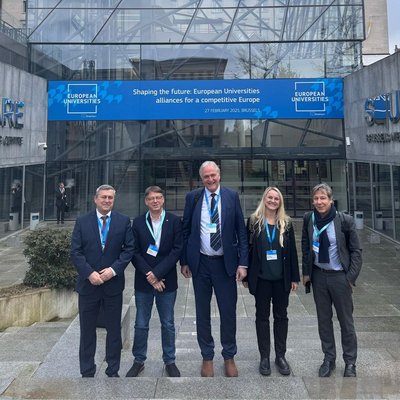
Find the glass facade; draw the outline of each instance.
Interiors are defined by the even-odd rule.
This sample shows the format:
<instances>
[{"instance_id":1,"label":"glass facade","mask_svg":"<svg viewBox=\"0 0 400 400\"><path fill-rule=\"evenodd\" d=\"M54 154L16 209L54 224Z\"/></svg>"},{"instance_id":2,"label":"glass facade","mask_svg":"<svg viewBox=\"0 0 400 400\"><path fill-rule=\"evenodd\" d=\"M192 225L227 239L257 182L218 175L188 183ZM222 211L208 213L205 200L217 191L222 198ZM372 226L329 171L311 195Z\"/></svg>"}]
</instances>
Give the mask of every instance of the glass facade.
<instances>
[{"instance_id":1,"label":"glass facade","mask_svg":"<svg viewBox=\"0 0 400 400\"><path fill-rule=\"evenodd\" d=\"M365 223L369 226L393 239L400 240L400 167L393 165L355 162L349 164L350 197L349 202L351 212L358 211L362 211Z\"/></svg>"},{"instance_id":2,"label":"glass facade","mask_svg":"<svg viewBox=\"0 0 400 400\"><path fill-rule=\"evenodd\" d=\"M301 0L294 2L279 0L148 0L144 1L86 0L75 1L33 0L28 2L27 20L32 72L48 79L73 80L141 80L256 79L335 77L345 76L361 66L361 43L364 38L363 23L363 2L359 0ZM239 191L245 215L253 211L265 187L272 184L279 186L284 193L289 213L297 217L310 208L310 189L318 182L325 181L333 185L339 209L348 210L343 120L296 119L292 120L189 120L48 122L45 218L50 219L55 217L54 191L60 179L67 183L71 218L92 208L92 196L96 187L106 181L117 188L117 208L133 217L143 211L142 191L149 185L158 184L166 190L166 208L179 214L183 211L184 196L190 189L200 186L198 168L205 159L213 159L220 165L223 184Z\"/></svg>"},{"instance_id":3,"label":"glass facade","mask_svg":"<svg viewBox=\"0 0 400 400\"><path fill-rule=\"evenodd\" d=\"M19 229L28 226L30 222L30 213L40 213L42 216L43 204L44 174L44 164L30 165L5 168L0 168L0 221L10 221L8 229L13 230Z\"/></svg>"}]
</instances>

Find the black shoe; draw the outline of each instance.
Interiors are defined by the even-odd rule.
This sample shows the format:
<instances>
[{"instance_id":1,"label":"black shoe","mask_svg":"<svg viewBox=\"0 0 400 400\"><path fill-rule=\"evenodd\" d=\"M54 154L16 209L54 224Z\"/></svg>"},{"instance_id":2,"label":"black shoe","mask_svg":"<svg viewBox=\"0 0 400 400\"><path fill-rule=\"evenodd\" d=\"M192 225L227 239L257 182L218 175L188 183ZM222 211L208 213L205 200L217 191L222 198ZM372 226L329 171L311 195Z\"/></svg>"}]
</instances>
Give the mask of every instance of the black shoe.
<instances>
[{"instance_id":1,"label":"black shoe","mask_svg":"<svg viewBox=\"0 0 400 400\"><path fill-rule=\"evenodd\" d=\"M356 377L356 365L354 364L346 364L344 372L344 377Z\"/></svg>"},{"instance_id":2,"label":"black shoe","mask_svg":"<svg viewBox=\"0 0 400 400\"><path fill-rule=\"evenodd\" d=\"M285 358L286 357L276 357L275 362L276 365L280 374L283 375L290 375L291 372L290 367L288 363Z\"/></svg>"},{"instance_id":3,"label":"black shoe","mask_svg":"<svg viewBox=\"0 0 400 400\"><path fill-rule=\"evenodd\" d=\"M271 373L270 363L269 358L262 358L260 362L259 369L260 374L264 375L265 376L269 376Z\"/></svg>"},{"instance_id":4,"label":"black shoe","mask_svg":"<svg viewBox=\"0 0 400 400\"><path fill-rule=\"evenodd\" d=\"M82 374L82 378L93 378L94 376L94 374Z\"/></svg>"},{"instance_id":5,"label":"black shoe","mask_svg":"<svg viewBox=\"0 0 400 400\"><path fill-rule=\"evenodd\" d=\"M181 376L180 372L175 363L172 363L165 366L166 371L169 377L179 377Z\"/></svg>"},{"instance_id":6,"label":"black shoe","mask_svg":"<svg viewBox=\"0 0 400 400\"><path fill-rule=\"evenodd\" d=\"M129 371L127 372L126 377L137 377L144 369L144 364L140 363L139 363L135 361Z\"/></svg>"},{"instance_id":7,"label":"black shoe","mask_svg":"<svg viewBox=\"0 0 400 400\"><path fill-rule=\"evenodd\" d=\"M335 366L335 361L332 361L324 360L319 370L319 377L328 377L330 376L332 371L335 369L336 365Z\"/></svg>"},{"instance_id":8,"label":"black shoe","mask_svg":"<svg viewBox=\"0 0 400 400\"><path fill-rule=\"evenodd\" d=\"M120 377L118 373L117 372L108 374L106 375L111 378L117 377L118 379Z\"/></svg>"}]
</instances>

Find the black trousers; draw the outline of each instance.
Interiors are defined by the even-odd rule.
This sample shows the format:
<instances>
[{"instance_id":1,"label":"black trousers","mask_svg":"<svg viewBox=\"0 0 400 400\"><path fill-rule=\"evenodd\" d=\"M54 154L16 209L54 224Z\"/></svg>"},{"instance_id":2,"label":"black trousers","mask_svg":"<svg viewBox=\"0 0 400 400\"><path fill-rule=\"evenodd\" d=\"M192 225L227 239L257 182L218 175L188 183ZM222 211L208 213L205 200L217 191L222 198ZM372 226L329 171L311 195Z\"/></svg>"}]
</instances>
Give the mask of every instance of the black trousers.
<instances>
[{"instance_id":1,"label":"black trousers","mask_svg":"<svg viewBox=\"0 0 400 400\"><path fill-rule=\"evenodd\" d=\"M335 308L341 331L341 338L343 353L343 358L346 364L355 364L357 357L357 340L352 313L353 312L352 289L343 271L337 272L324 272L319 269L314 267L312 276L313 294L317 312L319 334L325 359L329 361L335 361L336 357L336 349L332 317L333 317L332 304Z\"/></svg>"},{"instance_id":2,"label":"black trousers","mask_svg":"<svg viewBox=\"0 0 400 400\"><path fill-rule=\"evenodd\" d=\"M286 345L288 330L288 326L287 309L289 301L289 292L285 291L283 279L274 281L258 279L257 287L255 296L256 316L256 329L258 345L261 358L269 358L271 345L270 332L270 324L269 319L270 315L271 301L272 301L273 322L274 344L276 357L283 357L286 352Z\"/></svg>"},{"instance_id":3,"label":"black trousers","mask_svg":"<svg viewBox=\"0 0 400 400\"><path fill-rule=\"evenodd\" d=\"M94 374L96 371L95 356L97 339L96 334L97 319L102 305L104 309L104 323L106 330L106 361L108 365L105 373L110 374L118 372L120 365L121 352L122 346L121 329L122 293L112 296L105 296L99 287L94 294L88 295L79 295L80 338L80 347L79 351L80 367L80 371L82 375Z\"/></svg>"},{"instance_id":4,"label":"black trousers","mask_svg":"<svg viewBox=\"0 0 400 400\"><path fill-rule=\"evenodd\" d=\"M60 205L62 206L57 206L56 209L57 222L64 222L65 209L65 205Z\"/></svg>"}]
</instances>

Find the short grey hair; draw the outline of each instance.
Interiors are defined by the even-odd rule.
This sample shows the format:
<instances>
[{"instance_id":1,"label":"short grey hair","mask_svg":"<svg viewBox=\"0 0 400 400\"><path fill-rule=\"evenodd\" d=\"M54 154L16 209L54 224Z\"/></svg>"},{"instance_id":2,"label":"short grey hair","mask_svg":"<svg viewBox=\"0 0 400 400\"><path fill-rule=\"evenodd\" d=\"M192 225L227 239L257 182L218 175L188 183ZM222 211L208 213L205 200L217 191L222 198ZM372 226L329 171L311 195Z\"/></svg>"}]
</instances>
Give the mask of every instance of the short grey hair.
<instances>
[{"instance_id":1,"label":"short grey hair","mask_svg":"<svg viewBox=\"0 0 400 400\"><path fill-rule=\"evenodd\" d=\"M332 189L327 183L323 182L321 183L316 185L312 190L312 194L313 198L315 194L317 191L324 191L327 195L330 200L334 199L333 198L333 193Z\"/></svg>"},{"instance_id":2,"label":"short grey hair","mask_svg":"<svg viewBox=\"0 0 400 400\"><path fill-rule=\"evenodd\" d=\"M150 186L146 188L144 194L145 197L146 199L150 192L158 193L164 196L164 191L158 186L157 186L153 185L155 186Z\"/></svg>"},{"instance_id":3,"label":"short grey hair","mask_svg":"<svg viewBox=\"0 0 400 400\"><path fill-rule=\"evenodd\" d=\"M202 179L203 177L203 172L204 168L209 167L214 167L217 171L220 176L220 169L217 164L213 161L206 161L202 163L199 169L199 174Z\"/></svg>"},{"instance_id":4,"label":"short grey hair","mask_svg":"<svg viewBox=\"0 0 400 400\"><path fill-rule=\"evenodd\" d=\"M116 194L116 190L112 186L107 184L102 184L104 185L100 185L96 190L95 196L97 197L98 196L100 191L111 190L114 192L114 196Z\"/></svg>"}]
</instances>

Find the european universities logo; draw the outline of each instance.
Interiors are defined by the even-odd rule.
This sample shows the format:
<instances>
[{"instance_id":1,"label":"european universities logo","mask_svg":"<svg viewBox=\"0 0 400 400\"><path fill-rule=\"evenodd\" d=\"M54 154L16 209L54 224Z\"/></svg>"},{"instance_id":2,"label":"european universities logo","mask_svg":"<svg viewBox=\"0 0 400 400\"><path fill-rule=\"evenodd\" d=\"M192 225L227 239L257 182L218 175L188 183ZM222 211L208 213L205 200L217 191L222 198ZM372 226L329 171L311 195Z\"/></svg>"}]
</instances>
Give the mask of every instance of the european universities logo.
<instances>
[{"instance_id":1,"label":"european universities logo","mask_svg":"<svg viewBox=\"0 0 400 400\"><path fill-rule=\"evenodd\" d=\"M77 84L79 83L69 83L67 90L66 98L64 98L64 102L67 106L67 114L97 114L98 105L102 102L98 97L98 85L93 83Z\"/></svg>"},{"instance_id":2,"label":"european universities logo","mask_svg":"<svg viewBox=\"0 0 400 400\"><path fill-rule=\"evenodd\" d=\"M291 100L295 103L295 111L297 112L326 113L326 106L329 102L329 98L326 94L325 81L305 81L300 82L294 82L294 93Z\"/></svg>"}]
</instances>

